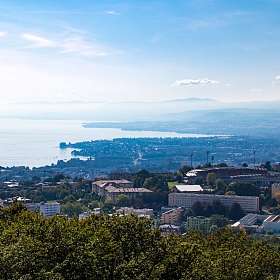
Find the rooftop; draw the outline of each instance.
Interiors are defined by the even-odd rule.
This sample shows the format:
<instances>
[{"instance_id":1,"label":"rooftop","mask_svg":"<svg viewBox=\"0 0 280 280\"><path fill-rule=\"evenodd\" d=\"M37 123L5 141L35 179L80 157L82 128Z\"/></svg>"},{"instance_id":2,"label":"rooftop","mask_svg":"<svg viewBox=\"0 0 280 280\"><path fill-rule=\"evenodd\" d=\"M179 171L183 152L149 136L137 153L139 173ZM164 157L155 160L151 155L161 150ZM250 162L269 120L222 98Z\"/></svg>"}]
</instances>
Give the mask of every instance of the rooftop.
<instances>
[{"instance_id":1,"label":"rooftop","mask_svg":"<svg viewBox=\"0 0 280 280\"><path fill-rule=\"evenodd\" d=\"M106 191L110 193L151 193L152 191L148 189L144 188L117 188L113 186L109 185L111 186L106 187Z\"/></svg>"},{"instance_id":2,"label":"rooftop","mask_svg":"<svg viewBox=\"0 0 280 280\"><path fill-rule=\"evenodd\" d=\"M119 179L121 180L100 180L93 182L95 184L100 186L108 184L132 184L132 182L124 179Z\"/></svg>"},{"instance_id":3,"label":"rooftop","mask_svg":"<svg viewBox=\"0 0 280 280\"><path fill-rule=\"evenodd\" d=\"M182 192L199 192L203 191L202 187L199 185L176 185L175 188L177 191Z\"/></svg>"}]
</instances>

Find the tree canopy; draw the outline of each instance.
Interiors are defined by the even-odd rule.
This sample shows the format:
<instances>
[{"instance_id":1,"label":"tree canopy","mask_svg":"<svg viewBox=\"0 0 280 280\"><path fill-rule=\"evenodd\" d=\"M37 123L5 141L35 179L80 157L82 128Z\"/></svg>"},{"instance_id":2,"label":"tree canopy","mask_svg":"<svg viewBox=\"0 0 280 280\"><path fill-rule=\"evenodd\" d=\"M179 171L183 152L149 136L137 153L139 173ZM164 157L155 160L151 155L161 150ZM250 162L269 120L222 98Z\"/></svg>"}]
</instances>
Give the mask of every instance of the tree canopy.
<instances>
[{"instance_id":1,"label":"tree canopy","mask_svg":"<svg viewBox=\"0 0 280 280\"><path fill-rule=\"evenodd\" d=\"M182 279L195 280L204 279L211 280L226 279L259 280L278 279L280 272L280 253L276 245L269 244L251 239L244 233L234 233L229 230L220 231L208 236L203 236L197 233L191 233L185 236L161 236L159 231L153 227L149 220L130 216L121 217L113 216L93 216L82 221L62 217L44 218L38 214L32 213L17 205L14 205L10 208L0 210L0 279L6 280L21 279L55 279L59 280L70 279L128 279Z\"/></svg>"}]
</instances>

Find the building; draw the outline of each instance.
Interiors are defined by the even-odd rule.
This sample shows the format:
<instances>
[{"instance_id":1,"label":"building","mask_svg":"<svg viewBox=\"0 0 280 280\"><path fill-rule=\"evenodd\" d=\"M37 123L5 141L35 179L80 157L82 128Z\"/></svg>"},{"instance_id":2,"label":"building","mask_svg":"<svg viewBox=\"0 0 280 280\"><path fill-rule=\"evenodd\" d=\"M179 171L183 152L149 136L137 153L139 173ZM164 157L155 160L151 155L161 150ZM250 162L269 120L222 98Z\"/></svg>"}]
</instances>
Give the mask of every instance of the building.
<instances>
[{"instance_id":1,"label":"building","mask_svg":"<svg viewBox=\"0 0 280 280\"><path fill-rule=\"evenodd\" d=\"M93 192L100 196L105 196L106 188L112 186L110 187L121 188L131 188L133 187L133 183L130 181L122 179L123 180L99 180L92 183L92 192Z\"/></svg>"},{"instance_id":2,"label":"building","mask_svg":"<svg viewBox=\"0 0 280 280\"><path fill-rule=\"evenodd\" d=\"M269 172L269 174L257 174L241 175L231 176L228 181L228 182L232 181L240 183L244 183L253 184L260 187L269 187L274 183L280 183L280 175L277 173Z\"/></svg>"},{"instance_id":3,"label":"building","mask_svg":"<svg viewBox=\"0 0 280 280\"><path fill-rule=\"evenodd\" d=\"M130 207L122 207L116 210L116 212L117 214L122 215L128 215L132 214L137 216L140 217L152 218L154 214L154 213L153 209L144 208L138 209L137 209Z\"/></svg>"},{"instance_id":4,"label":"building","mask_svg":"<svg viewBox=\"0 0 280 280\"><path fill-rule=\"evenodd\" d=\"M231 228L234 229L244 230L248 233L260 233L262 232L262 228L261 226L266 218L268 218L268 215L262 215L251 213L249 213L238 221L231 225Z\"/></svg>"},{"instance_id":5,"label":"building","mask_svg":"<svg viewBox=\"0 0 280 280\"><path fill-rule=\"evenodd\" d=\"M169 207L183 207L189 209L197 202L200 202L204 204L211 204L215 201L219 201L225 206L229 208L235 203L237 203L240 205L244 212L248 213L249 212L254 213L259 212L259 197L247 196L225 195L205 194L183 193L170 193L168 196L168 203Z\"/></svg>"},{"instance_id":6,"label":"building","mask_svg":"<svg viewBox=\"0 0 280 280\"><path fill-rule=\"evenodd\" d=\"M46 217L50 217L61 214L60 213L61 209L60 203L56 202L51 202L47 203L40 203L40 210L39 210L42 215Z\"/></svg>"},{"instance_id":7,"label":"building","mask_svg":"<svg viewBox=\"0 0 280 280\"><path fill-rule=\"evenodd\" d=\"M91 216L96 215L100 215L101 213L101 208L95 208L91 211L84 212L80 214L79 215L79 220L82 220L90 217Z\"/></svg>"},{"instance_id":8,"label":"building","mask_svg":"<svg viewBox=\"0 0 280 280\"><path fill-rule=\"evenodd\" d=\"M152 191L145 188L121 188L111 187L111 186L107 188L106 187L104 195L108 198L112 199L112 201L116 202L117 197L121 195L125 195L128 199L135 199L135 198L143 196L144 194L148 194L152 193Z\"/></svg>"},{"instance_id":9,"label":"building","mask_svg":"<svg viewBox=\"0 0 280 280\"><path fill-rule=\"evenodd\" d=\"M199 216L195 217L189 217L187 218L186 227L186 231L197 231L207 234L209 233L212 226L213 225L210 218L202 217Z\"/></svg>"},{"instance_id":10,"label":"building","mask_svg":"<svg viewBox=\"0 0 280 280\"><path fill-rule=\"evenodd\" d=\"M182 193L189 192L189 193L191 192L195 193L204 191L203 190L203 188L199 185L175 185L175 187L173 189L174 192L178 192Z\"/></svg>"},{"instance_id":11,"label":"building","mask_svg":"<svg viewBox=\"0 0 280 280\"><path fill-rule=\"evenodd\" d=\"M255 168L235 167L214 167L210 168L200 169L195 169L188 172L186 174L185 178L188 183L195 183L195 181L200 180L201 180L206 183L208 173L213 173L219 178L225 181L225 182L229 182L233 180L232 179L231 177L235 176L246 175L260 175L262 176L269 175L269 173L266 169L262 168Z\"/></svg>"},{"instance_id":12,"label":"building","mask_svg":"<svg viewBox=\"0 0 280 280\"><path fill-rule=\"evenodd\" d=\"M163 224L168 224L175 225L180 224L184 210L182 207L178 207L178 208L171 209L163 213L162 214L160 219L160 223Z\"/></svg>"},{"instance_id":13,"label":"building","mask_svg":"<svg viewBox=\"0 0 280 280\"><path fill-rule=\"evenodd\" d=\"M124 195L128 197L128 199L133 199L137 197L144 196L142 195L152 193L152 191L145 188L134 188L131 182L126 180L115 180L111 181L97 181L92 184L92 191L98 195L102 197L104 197L112 199L112 201L116 201L117 197L120 195Z\"/></svg>"},{"instance_id":14,"label":"building","mask_svg":"<svg viewBox=\"0 0 280 280\"><path fill-rule=\"evenodd\" d=\"M181 232L180 226L178 226L170 224L159 225L159 229L161 233L161 234L165 236L165 235L176 234L180 234Z\"/></svg>"},{"instance_id":15,"label":"building","mask_svg":"<svg viewBox=\"0 0 280 280\"><path fill-rule=\"evenodd\" d=\"M272 163L272 168L274 171L278 171L279 173L280 169L280 162L275 162L277 163Z\"/></svg>"},{"instance_id":16,"label":"building","mask_svg":"<svg viewBox=\"0 0 280 280\"><path fill-rule=\"evenodd\" d=\"M280 215L264 215L252 214L248 214L230 227L234 229L240 229L244 230L248 233L254 233L261 234L265 233L280 234Z\"/></svg>"},{"instance_id":17,"label":"building","mask_svg":"<svg viewBox=\"0 0 280 280\"><path fill-rule=\"evenodd\" d=\"M280 183L276 183L272 184L271 190L271 194L272 198L279 200L280 198Z\"/></svg>"},{"instance_id":18,"label":"building","mask_svg":"<svg viewBox=\"0 0 280 280\"><path fill-rule=\"evenodd\" d=\"M270 216L264 220L263 225L263 230L266 232L277 234L280 234L280 215L272 215Z\"/></svg>"}]
</instances>

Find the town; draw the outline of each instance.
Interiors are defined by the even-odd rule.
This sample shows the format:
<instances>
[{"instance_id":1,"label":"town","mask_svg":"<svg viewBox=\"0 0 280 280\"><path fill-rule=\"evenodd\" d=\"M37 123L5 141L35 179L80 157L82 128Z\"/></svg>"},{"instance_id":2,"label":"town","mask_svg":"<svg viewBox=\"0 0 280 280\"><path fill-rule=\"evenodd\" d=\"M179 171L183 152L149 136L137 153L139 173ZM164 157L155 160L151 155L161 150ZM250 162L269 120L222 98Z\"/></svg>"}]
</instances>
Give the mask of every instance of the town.
<instances>
[{"instance_id":1,"label":"town","mask_svg":"<svg viewBox=\"0 0 280 280\"><path fill-rule=\"evenodd\" d=\"M183 165L177 172L155 173L144 170L134 173L111 173L106 176L90 179L79 177L72 178L61 173L53 174L45 173L27 180L23 172L23 178L19 175L13 177L13 179L4 181L3 173L10 173L3 168L0 189L1 206L6 207L18 202L31 211L37 212L46 217L61 215L70 219L75 218L82 220L94 215L116 215L120 216L133 215L150 220L155 228L159 229L163 235L172 233L177 234L183 234L193 231L198 231L206 235L225 227L240 231L244 231L253 236L261 238L267 238L280 235L280 164L267 162L263 165L249 166L245 164L238 166L229 166L225 164L213 165L209 163L198 168Z\"/></svg>"}]
</instances>

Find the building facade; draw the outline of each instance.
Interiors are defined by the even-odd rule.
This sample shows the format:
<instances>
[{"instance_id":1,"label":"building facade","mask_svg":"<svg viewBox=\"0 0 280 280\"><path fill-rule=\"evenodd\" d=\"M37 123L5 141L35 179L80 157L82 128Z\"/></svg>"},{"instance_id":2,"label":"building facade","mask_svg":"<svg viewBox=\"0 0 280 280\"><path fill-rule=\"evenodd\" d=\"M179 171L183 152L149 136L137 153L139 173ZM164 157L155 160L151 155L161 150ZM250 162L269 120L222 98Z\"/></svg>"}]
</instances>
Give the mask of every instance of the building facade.
<instances>
[{"instance_id":1,"label":"building facade","mask_svg":"<svg viewBox=\"0 0 280 280\"><path fill-rule=\"evenodd\" d=\"M186 226L186 230L189 231L197 231L207 234L209 233L212 225L211 219L209 218L197 216L198 217L188 217L187 219Z\"/></svg>"},{"instance_id":2,"label":"building facade","mask_svg":"<svg viewBox=\"0 0 280 280\"><path fill-rule=\"evenodd\" d=\"M259 212L259 197L247 196L226 195L204 194L182 193L170 193L168 196L168 203L169 207L183 207L189 209L197 202L201 202L203 204L211 204L215 201L220 201L223 205L227 207L231 207L234 203L238 203L241 207L245 213L251 212L254 213Z\"/></svg>"},{"instance_id":3,"label":"building facade","mask_svg":"<svg viewBox=\"0 0 280 280\"><path fill-rule=\"evenodd\" d=\"M184 210L182 207L178 207L178 208L171 209L163 213L162 214L160 219L160 223L163 224L170 224L174 225L179 224L182 219L183 214Z\"/></svg>"},{"instance_id":4,"label":"building facade","mask_svg":"<svg viewBox=\"0 0 280 280\"><path fill-rule=\"evenodd\" d=\"M271 194L272 198L279 200L280 198L280 183L276 183L272 184L271 190Z\"/></svg>"},{"instance_id":5,"label":"building facade","mask_svg":"<svg viewBox=\"0 0 280 280\"><path fill-rule=\"evenodd\" d=\"M56 202L51 202L49 203L41 203L40 206L40 212L43 216L47 217L51 217L57 215L59 215L61 211L61 208L60 203Z\"/></svg>"},{"instance_id":6,"label":"building facade","mask_svg":"<svg viewBox=\"0 0 280 280\"><path fill-rule=\"evenodd\" d=\"M102 197L110 198L111 200L115 202L118 196L123 195L127 196L129 200L130 199L133 199L142 195L152 193L152 191L145 188L134 188L132 184L132 182L125 180L114 180L112 181L97 181L92 184L92 191L98 195Z\"/></svg>"}]
</instances>

